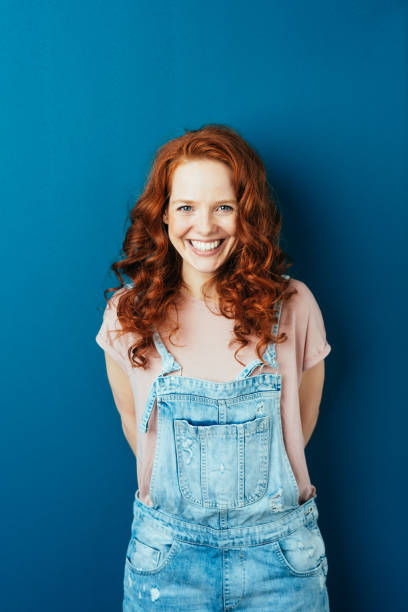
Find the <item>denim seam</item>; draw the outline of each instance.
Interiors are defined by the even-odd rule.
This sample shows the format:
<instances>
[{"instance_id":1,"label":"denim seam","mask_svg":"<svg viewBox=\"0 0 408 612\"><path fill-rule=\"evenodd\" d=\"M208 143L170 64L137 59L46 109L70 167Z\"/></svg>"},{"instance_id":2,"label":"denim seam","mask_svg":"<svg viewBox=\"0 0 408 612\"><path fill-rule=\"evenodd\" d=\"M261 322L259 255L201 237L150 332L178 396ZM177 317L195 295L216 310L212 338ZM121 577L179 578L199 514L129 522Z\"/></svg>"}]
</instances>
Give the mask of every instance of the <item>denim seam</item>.
<instances>
[{"instance_id":1,"label":"denim seam","mask_svg":"<svg viewBox=\"0 0 408 612\"><path fill-rule=\"evenodd\" d=\"M158 521L166 527L171 529L173 525L177 525L185 531L195 532L202 535L208 534L217 537L221 532L224 536L227 532L228 537L241 537L243 532L250 530L262 531L262 525L252 525L245 527L233 527L225 529L216 529L212 527L198 524L172 517L159 510L152 508L152 513L150 514L149 506L147 510L136 504L136 512L145 518L150 520L153 515L154 520ZM290 524L294 520L298 520L301 525L311 520L308 514L312 509L312 516L317 517L317 511L312 504L313 497L308 500L286 515L279 520L284 528L285 524ZM295 514L299 513L299 517L293 515ZM295 525L294 529L298 528Z\"/></svg>"}]
</instances>

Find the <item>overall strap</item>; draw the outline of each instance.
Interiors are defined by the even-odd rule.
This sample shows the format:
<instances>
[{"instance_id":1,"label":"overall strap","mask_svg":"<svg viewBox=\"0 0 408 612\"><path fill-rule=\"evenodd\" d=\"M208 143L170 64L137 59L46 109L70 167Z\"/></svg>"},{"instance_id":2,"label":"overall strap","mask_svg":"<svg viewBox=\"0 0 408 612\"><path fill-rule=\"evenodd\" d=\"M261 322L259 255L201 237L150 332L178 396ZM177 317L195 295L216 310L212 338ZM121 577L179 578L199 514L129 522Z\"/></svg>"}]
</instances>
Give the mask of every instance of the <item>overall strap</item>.
<instances>
[{"instance_id":1,"label":"overall strap","mask_svg":"<svg viewBox=\"0 0 408 612\"><path fill-rule=\"evenodd\" d=\"M263 358L267 363L270 366L274 369L278 370L278 366L276 358L276 347L275 343L270 343L263 354ZM256 358L249 363L238 375L235 379L240 379L244 378L249 377L254 370L259 366L261 366L260 374L262 372L262 368L266 365L258 358ZM280 318L281 314L282 306L282 299L280 299L278 303L277 312L277 320L273 328L273 335L276 336L278 332ZM287 275L281 275L288 279L290 277Z\"/></svg>"},{"instance_id":2,"label":"overall strap","mask_svg":"<svg viewBox=\"0 0 408 612\"><path fill-rule=\"evenodd\" d=\"M162 366L160 376L163 376L167 374L176 370L180 370L180 376L182 371L182 366L176 361L174 357L167 349L162 341L160 336L158 332L154 330L153 336L153 340L155 344L156 348L160 355L162 359Z\"/></svg>"},{"instance_id":3,"label":"overall strap","mask_svg":"<svg viewBox=\"0 0 408 612\"><path fill-rule=\"evenodd\" d=\"M153 340L157 350L161 356L162 362L161 371L159 375L154 379L149 392L139 428L141 432L146 433L148 428L148 422L157 396L156 385L157 378L165 375L176 370L182 371L182 368L166 348L157 331L154 331L153 336Z\"/></svg>"}]
</instances>

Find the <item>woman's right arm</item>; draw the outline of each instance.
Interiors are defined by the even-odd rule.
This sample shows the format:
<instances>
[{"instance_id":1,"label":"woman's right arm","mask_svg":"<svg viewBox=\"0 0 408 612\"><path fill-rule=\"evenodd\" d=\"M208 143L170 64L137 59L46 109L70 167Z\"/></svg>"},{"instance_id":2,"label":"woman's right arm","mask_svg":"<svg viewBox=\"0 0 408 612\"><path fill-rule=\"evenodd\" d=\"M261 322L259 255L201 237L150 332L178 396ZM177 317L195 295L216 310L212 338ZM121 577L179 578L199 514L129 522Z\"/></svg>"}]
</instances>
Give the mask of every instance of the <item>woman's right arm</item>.
<instances>
[{"instance_id":1,"label":"woman's right arm","mask_svg":"<svg viewBox=\"0 0 408 612\"><path fill-rule=\"evenodd\" d=\"M122 428L125 436L136 458L136 439L137 433L136 418L133 393L128 375L112 357L104 350L108 380L112 391L115 404L121 417Z\"/></svg>"}]
</instances>

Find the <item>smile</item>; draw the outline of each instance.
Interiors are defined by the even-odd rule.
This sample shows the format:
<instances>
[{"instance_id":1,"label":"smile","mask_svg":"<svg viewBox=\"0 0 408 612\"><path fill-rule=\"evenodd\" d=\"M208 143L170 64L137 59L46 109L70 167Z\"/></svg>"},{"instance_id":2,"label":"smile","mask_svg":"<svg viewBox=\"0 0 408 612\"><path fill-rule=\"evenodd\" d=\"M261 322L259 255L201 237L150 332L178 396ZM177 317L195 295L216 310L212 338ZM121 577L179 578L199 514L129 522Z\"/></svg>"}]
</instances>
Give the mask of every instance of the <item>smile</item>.
<instances>
[{"instance_id":1,"label":"smile","mask_svg":"<svg viewBox=\"0 0 408 612\"><path fill-rule=\"evenodd\" d=\"M210 242L206 242L186 240L186 241L193 252L205 256L212 255L218 252L221 248L221 246L225 239L220 239L222 240L218 240Z\"/></svg>"}]
</instances>

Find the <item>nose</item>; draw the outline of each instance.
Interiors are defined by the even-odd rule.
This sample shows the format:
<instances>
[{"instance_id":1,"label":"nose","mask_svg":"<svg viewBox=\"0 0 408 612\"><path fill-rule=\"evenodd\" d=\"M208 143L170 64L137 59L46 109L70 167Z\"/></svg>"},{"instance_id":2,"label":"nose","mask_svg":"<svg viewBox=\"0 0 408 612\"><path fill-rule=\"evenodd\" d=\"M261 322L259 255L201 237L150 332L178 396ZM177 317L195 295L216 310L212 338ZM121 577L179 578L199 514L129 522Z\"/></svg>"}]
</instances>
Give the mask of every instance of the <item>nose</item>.
<instances>
[{"instance_id":1,"label":"nose","mask_svg":"<svg viewBox=\"0 0 408 612\"><path fill-rule=\"evenodd\" d=\"M204 209L200 211L195 223L196 231L204 237L213 233L217 226L216 220L213 215L211 211L207 211Z\"/></svg>"}]
</instances>

